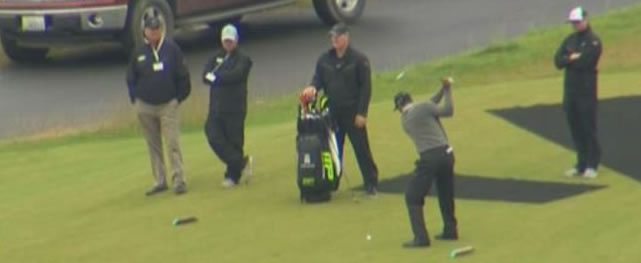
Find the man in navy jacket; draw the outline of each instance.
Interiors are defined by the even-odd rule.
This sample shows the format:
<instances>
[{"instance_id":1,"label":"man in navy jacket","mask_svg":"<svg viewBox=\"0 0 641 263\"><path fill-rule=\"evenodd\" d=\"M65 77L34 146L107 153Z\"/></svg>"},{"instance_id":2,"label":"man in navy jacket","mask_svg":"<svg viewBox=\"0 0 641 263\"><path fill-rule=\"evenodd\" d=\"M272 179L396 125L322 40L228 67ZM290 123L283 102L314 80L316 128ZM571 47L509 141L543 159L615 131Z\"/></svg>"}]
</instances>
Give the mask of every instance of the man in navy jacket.
<instances>
[{"instance_id":1,"label":"man in navy jacket","mask_svg":"<svg viewBox=\"0 0 641 263\"><path fill-rule=\"evenodd\" d=\"M171 170L175 193L182 194L187 191L183 169L182 155L179 142L180 129L178 107L189 96L191 88L188 70L184 62L183 53L174 41L164 37L163 24L158 18L149 18L144 21L146 44L132 54L127 73L127 81L130 99L138 111L138 117L148 145L153 174L155 178L155 186L145 194L149 196L163 192L168 189L167 185L163 149L163 137L165 138L168 148L168 153L171 163Z\"/></svg>"}]
</instances>

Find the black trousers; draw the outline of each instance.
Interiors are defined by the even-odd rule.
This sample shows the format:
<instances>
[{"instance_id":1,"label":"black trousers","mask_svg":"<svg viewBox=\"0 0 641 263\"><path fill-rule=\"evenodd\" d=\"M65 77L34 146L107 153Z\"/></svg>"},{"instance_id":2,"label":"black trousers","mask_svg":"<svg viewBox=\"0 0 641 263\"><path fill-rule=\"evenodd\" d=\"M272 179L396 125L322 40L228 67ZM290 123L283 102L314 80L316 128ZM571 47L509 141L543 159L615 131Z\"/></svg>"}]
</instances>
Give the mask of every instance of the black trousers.
<instances>
[{"instance_id":1,"label":"black trousers","mask_svg":"<svg viewBox=\"0 0 641 263\"><path fill-rule=\"evenodd\" d=\"M411 180L408 185L405 195L407 207L420 206L424 206L425 199L432 187L433 182L435 181L442 218L444 224L445 232L456 231L457 222L455 215L454 190L454 167L455 159L453 154L448 146L443 146L423 152L416 164L415 176Z\"/></svg>"},{"instance_id":2,"label":"black trousers","mask_svg":"<svg viewBox=\"0 0 641 263\"><path fill-rule=\"evenodd\" d=\"M230 179L237 183L240 179L242 170L244 167L244 129L246 114L245 112L223 113L214 113L210 113L205 126L205 132L210 146L220 160L226 164L227 168L225 174L225 178Z\"/></svg>"},{"instance_id":3,"label":"black trousers","mask_svg":"<svg viewBox=\"0 0 641 263\"><path fill-rule=\"evenodd\" d=\"M342 144L345 140L345 136L349 137L351 143L362 175L365 187L378 186L378 169L374 161L371 151L366 127L362 128L357 128L355 125L356 110L345 109L347 110L339 110L332 112L332 116L338 127L338 129L336 133L337 141ZM339 145L340 153L341 158L342 154L343 145Z\"/></svg>"},{"instance_id":4,"label":"black trousers","mask_svg":"<svg viewBox=\"0 0 641 263\"><path fill-rule=\"evenodd\" d=\"M577 160L576 169L582 173L585 169L590 168L597 169L600 163L601 155L601 148L598 141L597 126L597 110L598 102L594 99L576 99L564 102L564 109L566 113L567 121L577 154Z\"/></svg>"}]
</instances>

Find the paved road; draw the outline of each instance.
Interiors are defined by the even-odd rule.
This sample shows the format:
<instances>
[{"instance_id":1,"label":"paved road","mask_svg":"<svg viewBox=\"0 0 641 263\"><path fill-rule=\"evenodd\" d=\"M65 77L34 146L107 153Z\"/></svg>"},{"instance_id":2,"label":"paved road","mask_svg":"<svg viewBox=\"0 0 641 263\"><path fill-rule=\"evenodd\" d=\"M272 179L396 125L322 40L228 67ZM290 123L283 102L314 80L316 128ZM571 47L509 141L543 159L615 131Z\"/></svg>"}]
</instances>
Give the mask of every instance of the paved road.
<instances>
[{"instance_id":1,"label":"paved road","mask_svg":"<svg viewBox=\"0 0 641 263\"><path fill-rule=\"evenodd\" d=\"M365 15L359 24L353 28L355 45L368 53L376 70L381 71L397 69L409 64L440 57L487 44L493 40L512 37L536 27L563 23L566 13L577 0L370 0ZM109 117L116 111L127 110L124 80L125 61L116 49L101 47L87 52L78 52L58 58L45 65L33 66L8 65L0 70L0 138L22 135L56 127L92 123ZM259 98L281 94L298 89L308 82L314 63L320 52L328 47L327 30L316 18L312 9L291 9L279 10L247 17L242 34L245 49L254 59L255 65L251 81L252 97ZM187 60L194 76L195 89L200 91L201 87L198 76L202 66L218 41L210 31L184 33L182 42L187 55ZM581 0L582 4L594 14L640 2L639 0Z\"/></svg>"}]
</instances>

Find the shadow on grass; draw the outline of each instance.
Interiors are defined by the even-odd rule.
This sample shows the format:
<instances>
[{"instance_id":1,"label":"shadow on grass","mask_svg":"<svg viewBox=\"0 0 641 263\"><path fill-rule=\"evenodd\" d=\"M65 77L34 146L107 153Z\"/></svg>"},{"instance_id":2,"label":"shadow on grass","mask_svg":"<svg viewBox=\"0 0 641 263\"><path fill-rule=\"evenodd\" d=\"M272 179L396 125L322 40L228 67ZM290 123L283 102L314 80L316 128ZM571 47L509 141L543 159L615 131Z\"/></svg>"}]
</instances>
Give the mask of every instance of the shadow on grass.
<instances>
[{"instance_id":1,"label":"shadow on grass","mask_svg":"<svg viewBox=\"0 0 641 263\"><path fill-rule=\"evenodd\" d=\"M641 153L641 96L632 96L600 100L599 104L598 125L600 142L603 150L602 163L607 166L636 180L641 182L641 163L639 157ZM561 105L540 105L529 107L521 107L505 109L491 110L491 113L521 128L569 149L574 150L569 131Z\"/></svg>"},{"instance_id":2,"label":"shadow on grass","mask_svg":"<svg viewBox=\"0 0 641 263\"><path fill-rule=\"evenodd\" d=\"M495 201L519 203L542 204L556 201L603 189L607 186L569 183L545 182L512 179L494 178L466 175L456 175L455 180L455 195L457 199L462 199L486 201ZM388 193L403 194L413 174L409 173L391 179L380 181L379 186L380 193ZM436 189L434 187L429 196L436 196Z\"/></svg>"}]
</instances>

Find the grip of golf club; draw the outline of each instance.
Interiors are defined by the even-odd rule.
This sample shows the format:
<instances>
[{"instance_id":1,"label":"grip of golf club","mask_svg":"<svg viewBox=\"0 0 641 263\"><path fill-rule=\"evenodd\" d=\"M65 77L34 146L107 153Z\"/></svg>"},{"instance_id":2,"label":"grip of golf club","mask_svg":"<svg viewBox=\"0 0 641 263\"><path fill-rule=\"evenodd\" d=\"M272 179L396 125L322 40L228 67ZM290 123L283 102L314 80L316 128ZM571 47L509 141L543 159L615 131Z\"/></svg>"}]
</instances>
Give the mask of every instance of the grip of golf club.
<instances>
[{"instance_id":1,"label":"grip of golf club","mask_svg":"<svg viewBox=\"0 0 641 263\"><path fill-rule=\"evenodd\" d=\"M451 250L450 257L452 258L456 258L456 257L465 255L473 252L474 250L475 249L471 246L467 246L465 247L459 248L452 251Z\"/></svg>"},{"instance_id":2,"label":"grip of golf club","mask_svg":"<svg viewBox=\"0 0 641 263\"><path fill-rule=\"evenodd\" d=\"M173 224L173 225L177 226L186 224L193 223L197 221L197 218L195 217L186 217L184 218L178 218L174 219Z\"/></svg>"}]
</instances>

